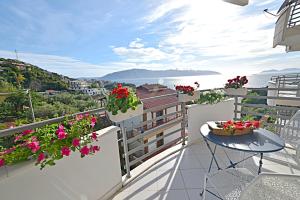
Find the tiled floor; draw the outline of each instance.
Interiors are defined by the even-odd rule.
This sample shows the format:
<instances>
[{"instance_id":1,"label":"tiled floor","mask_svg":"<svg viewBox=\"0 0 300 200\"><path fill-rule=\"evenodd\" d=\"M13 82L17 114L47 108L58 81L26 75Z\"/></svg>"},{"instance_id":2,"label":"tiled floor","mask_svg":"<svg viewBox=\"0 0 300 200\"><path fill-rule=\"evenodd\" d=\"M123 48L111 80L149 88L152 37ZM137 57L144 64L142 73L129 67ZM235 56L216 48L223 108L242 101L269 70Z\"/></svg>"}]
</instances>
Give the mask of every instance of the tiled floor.
<instances>
[{"instance_id":1,"label":"tiled floor","mask_svg":"<svg viewBox=\"0 0 300 200\"><path fill-rule=\"evenodd\" d=\"M154 166L128 185L118 194L112 200L201 200L200 193L202 191L204 180L204 176L208 169L209 163L211 158L205 143L200 143L189 146L181 151L171 156L166 158ZM263 172L270 172L289 173L290 171L288 167L264 159ZM257 174L259 158L254 157L241 164L241 167L245 167ZM223 150L221 150L217 154L217 158L219 159L221 167L226 165L227 157ZM234 160L237 160L245 155L235 151L227 151L229 157ZM207 199L217 199L212 195L207 195ZM213 169L215 170L218 168L214 164Z\"/></svg>"}]
</instances>

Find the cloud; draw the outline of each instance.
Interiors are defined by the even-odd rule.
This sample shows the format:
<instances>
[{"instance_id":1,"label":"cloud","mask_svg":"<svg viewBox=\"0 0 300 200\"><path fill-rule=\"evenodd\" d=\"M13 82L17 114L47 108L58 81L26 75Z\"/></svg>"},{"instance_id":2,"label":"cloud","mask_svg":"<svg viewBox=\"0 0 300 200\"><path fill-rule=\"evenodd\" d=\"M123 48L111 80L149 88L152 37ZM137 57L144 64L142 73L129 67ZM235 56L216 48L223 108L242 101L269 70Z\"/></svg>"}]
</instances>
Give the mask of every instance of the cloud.
<instances>
[{"instance_id":1,"label":"cloud","mask_svg":"<svg viewBox=\"0 0 300 200\"><path fill-rule=\"evenodd\" d=\"M241 71L254 73L263 68L271 68L275 67L279 68L285 66L290 67L295 62L288 62L290 65L283 62L294 56L285 53L284 48L272 48L274 28L276 18L267 17L263 12L264 6L274 5L275 0L270 0L263 3L257 0L251 2L249 6L245 7L236 6L219 0L201 1L189 0L185 1L170 0L161 2L161 3L143 18L144 23L143 28L148 30L149 34L156 35L160 39L156 46L147 47L140 38L131 42L128 47L117 47L113 48L113 52L117 54L122 60L127 62L146 63L160 62L166 66L171 66L183 69L189 68L200 69L212 69L225 72L229 69L236 71ZM269 65L262 66L262 62ZM242 65L245 69L240 69ZM295 58L299 61L299 57Z\"/></svg>"},{"instance_id":2,"label":"cloud","mask_svg":"<svg viewBox=\"0 0 300 200\"><path fill-rule=\"evenodd\" d=\"M142 39L138 38L129 43L128 47L113 47L112 49L114 53L122 57L126 62L139 63L145 63L157 61L163 62L171 59L175 59L174 55L170 53L161 50L155 47L145 47L144 43L142 43Z\"/></svg>"}]
</instances>

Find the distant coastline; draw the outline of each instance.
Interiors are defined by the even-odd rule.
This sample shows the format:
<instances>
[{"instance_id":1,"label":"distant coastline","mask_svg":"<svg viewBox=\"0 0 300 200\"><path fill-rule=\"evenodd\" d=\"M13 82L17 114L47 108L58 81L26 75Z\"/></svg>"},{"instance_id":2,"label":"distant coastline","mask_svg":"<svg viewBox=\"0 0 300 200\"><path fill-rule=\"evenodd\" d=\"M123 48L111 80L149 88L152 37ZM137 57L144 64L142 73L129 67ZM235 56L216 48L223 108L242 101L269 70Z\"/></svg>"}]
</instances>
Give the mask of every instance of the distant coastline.
<instances>
[{"instance_id":1,"label":"distant coastline","mask_svg":"<svg viewBox=\"0 0 300 200\"><path fill-rule=\"evenodd\" d=\"M300 68L287 68L285 69L277 70L275 69L261 71L259 74L256 75L263 74L280 74L295 73L300 73Z\"/></svg>"},{"instance_id":2,"label":"distant coastline","mask_svg":"<svg viewBox=\"0 0 300 200\"><path fill-rule=\"evenodd\" d=\"M220 73L215 71L205 70L156 70L136 69L132 69L128 70L120 71L108 74L102 77L96 78L94 79L109 80L132 79L147 78L157 78L170 77L191 76L212 75L220 75Z\"/></svg>"}]
</instances>

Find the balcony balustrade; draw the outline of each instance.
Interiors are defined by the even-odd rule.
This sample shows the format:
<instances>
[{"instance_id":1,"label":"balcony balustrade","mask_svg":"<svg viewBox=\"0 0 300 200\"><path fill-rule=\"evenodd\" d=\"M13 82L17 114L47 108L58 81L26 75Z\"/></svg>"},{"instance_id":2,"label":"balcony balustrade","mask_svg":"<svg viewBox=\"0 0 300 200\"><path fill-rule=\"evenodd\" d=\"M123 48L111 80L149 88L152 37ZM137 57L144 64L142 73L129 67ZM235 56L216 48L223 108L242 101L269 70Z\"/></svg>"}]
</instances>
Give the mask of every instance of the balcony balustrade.
<instances>
[{"instance_id":1,"label":"balcony balustrade","mask_svg":"<svg viewBox=\"0 0 300 200\"><path fill-rule=\"evenodd\" d=\"M248 94L243 96L231 96L226 101L211 105L185 105L182 110L170 113L127 127L111 126L100 131L100 136L99 140L102 152L91 158L81 161L72 157L61 160L56 166L41 172L36 167L23 164L0 168L0 188L1 198L8 199L62 199L108 199L123 186L123 190L113 199L201 199L197 194L201 190L203 177L209 161L209 155L206 148L202 142L199 131L200 127L207 121L216 120L240 119L249 116L253 116L257 119L267 115L268 119L264 124L264 128L271 130L278 135L282 127L288 122L291 117L300 107L287 105L269 104L270 100L288 100L299 101L298 95L292 96L277 95L283 90L298 91L294 88L285 87L285 90L281 86L276 88L248 88ZM9 136L26 130L42 127L48 124L59 123L65 119L61 117L0 131L0 137ZM288 171L287 167L279 165L274 160L263 166L265 171ZM102 108L82 113L96 114L105 117L105 109ZM257 166L258 158L255 158L245 165L253 168ZM169 105L161 106L156 110L169 108L177 105ZM224 158L225 154L219 151L217 156ZM145 138L152 138L157 137L145 143ZM235 152L231 152L236 157L240 156ZM150 112L154 110L145 110L144 113ZM158 141L165 141L158 145ZM156 136L163 131L164 134Z\"/></svg>"}]
</instances>

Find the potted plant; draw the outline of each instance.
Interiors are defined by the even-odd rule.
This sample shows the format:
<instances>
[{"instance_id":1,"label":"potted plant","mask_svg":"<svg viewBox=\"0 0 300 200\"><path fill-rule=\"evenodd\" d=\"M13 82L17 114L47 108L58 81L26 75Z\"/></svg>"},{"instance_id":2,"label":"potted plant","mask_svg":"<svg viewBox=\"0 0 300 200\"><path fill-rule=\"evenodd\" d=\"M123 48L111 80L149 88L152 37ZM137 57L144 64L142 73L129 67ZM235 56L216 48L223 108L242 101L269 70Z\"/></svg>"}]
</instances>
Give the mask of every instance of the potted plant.
<instances>
[{"instance_id":1,"label":"potted plant","mask_svg":"<svg viewBox=\"0 0 300 200\"><path fill-rule=\"evenodd\" d=\"M90 145L92 142L97 140L98 135L93 129L97 121L96 117L86 114L84 115L77 115L75 120L66 120L61 123L48 125L41 128L37 128L36 130L26 130L21 133L15 135L14 142L12 146L5 148L0 148L0 167L7 165L9 166L21 162L29 160L36 160L36 165L40 165L40 170L47 166L54 166L56 161L68 156L73 152L79 151L82 157L95 153L100 150L99 146Z\"/></svg>"},{"instance_id":2,"label":"potted plant","mask_svg":"<svg viewBox=\"0 0 300 200\"><path fill-rule=\"evenodd\" d=\"M193 101L198 99L200 95L200 90L195 90L198 89L200 85L199 84L198 82L195 82L196 87L195 88L191 86L187 86L179 85L175 86L175 88L178 94L178 101L181 102L186 102Z\"/></svg>"},{"instance_id":3,"label":"potted plant","mask_svg":"<svg viewBox=\"0 0 300 200\"><path fill-rule=\"evenodd\" d=\"M243 77L237 76L236 78L230 79L228 81L225 85L225 86L224 90L227 95L236 96L236 95L240 95L242 96L247 94L247 88L242 87L249 82L246 76L241 76Z\"/></svg>"},{"instance_id":4,"label":"potted plant","mask_svg":"<svg viewBox=\"0 0 300 200\"><path fill-rule=\"evenodd\" d=\"M116 86L110 93L107 98L107 103L106 108L108 112L107 112L110 119L112 121L117 123L143 114L143 105L142 103L131 88L123 87L122 84L117 84L117 88Z\"/></svg>"}]
</instances>

